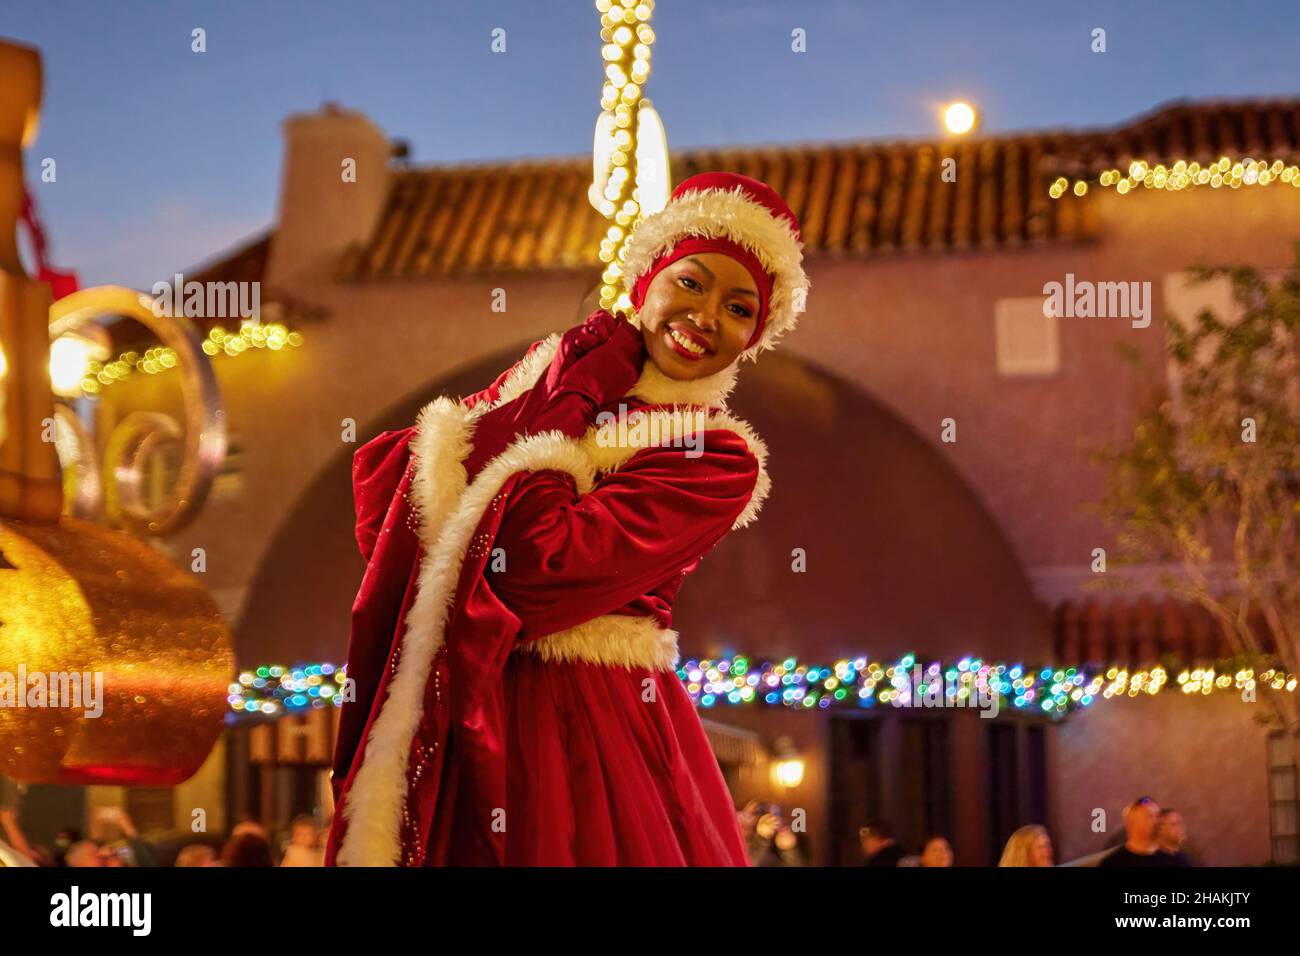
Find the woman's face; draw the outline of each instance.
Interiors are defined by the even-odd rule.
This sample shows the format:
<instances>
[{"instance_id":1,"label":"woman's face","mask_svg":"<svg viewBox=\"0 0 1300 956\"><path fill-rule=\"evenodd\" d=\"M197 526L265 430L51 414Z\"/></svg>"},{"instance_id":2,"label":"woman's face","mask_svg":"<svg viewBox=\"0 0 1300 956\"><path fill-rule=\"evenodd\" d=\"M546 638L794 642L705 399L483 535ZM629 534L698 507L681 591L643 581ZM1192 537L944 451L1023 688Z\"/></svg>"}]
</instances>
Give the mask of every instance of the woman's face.
<instances>
[{"instance_id":1,"label":"woman's face","mask_svg":"<svg viewBox=\"0 0 1300 956\"><path fill-rule=\"evenodd\" d=\"M648 287L639 315L648 355L667 377L679 380L699 379L719 372L738 359L756 330L759 303L757 287L747 268L725 253L697 253L678 260L658 272Z\"/></svg>"}]
</instances>

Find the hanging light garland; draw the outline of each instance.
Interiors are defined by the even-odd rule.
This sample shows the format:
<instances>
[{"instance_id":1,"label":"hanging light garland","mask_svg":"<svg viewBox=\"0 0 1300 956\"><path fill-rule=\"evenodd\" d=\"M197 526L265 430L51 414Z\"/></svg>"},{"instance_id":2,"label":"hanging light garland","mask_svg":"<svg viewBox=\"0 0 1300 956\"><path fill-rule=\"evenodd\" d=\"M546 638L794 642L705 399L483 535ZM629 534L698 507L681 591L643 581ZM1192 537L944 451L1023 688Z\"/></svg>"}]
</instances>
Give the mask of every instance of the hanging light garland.
<instances>
[{"instance_id":1,"label":"hanging light garland","mask_svg":"<svg viewBox=\"0 0 1300 956\"><path fill-rule=\"evenodd\" d=\"M1230 672L1218 672L1212 667L1180 671L1175 683L1184 694L1208 695L1217 690L1253 691L1262 686L1274 691L1294 692L1297 687L1297 677L1274 669L1268 669L1257 675L1249 667ZM1135 697L1144 692L1150 695L1158 693L1168 682L1168 673L1163 667L1156 667L1130 674L1124 669L1112 668L1105 673L1108 684L1102 695L1107 698L1121 696Z\"/></svg>"},{"instance_id":2,"label":"hanging light garland","mask_svg":"<svg viewBox=\"0 0 1300 956\"><path fill-rule=\"evenodd\" d=\"M302 345L303 337L300 332L291 331L280 322L258 323L249 322L242 325L238 331L231 332L220 326L213 327L201 347L206 354L213 356L222 354L233 357L251 350L266 349L277 351ZM116 359L108 362L88 361L81 385L82 392L95 395L108 386L124 380L133 373L156 374L175 367L178 363L177 355L171 347L158 346L141 353L129 351L123 353Z\"/></svg>"},{"instance_id":3,"label":"hanging light garland","mask_svg":"<svg viewBox=\"0 0 1300 956\"><path fill-rule=\"evenodd\" d=\"M893 664L858 658L824 666L801 664L794 658L754 665L744 655L716 660L687 660L676 670L693 701L702 707L759 703L798 709L871 708L880 705L973 707L996 696L1000 707L1011 706L1020 710L1035 710L1058 716L1090 704L1104 690L1105 678L1084 668L1028 669L1021 665L991 664L976 658L964 658L947 668L939 662L918 663L914 655L906 655Z\"/></svg>"},{"instance_id":4,"label":"hanging light garland","mask_svg":"<svg viewBox=\"0 0 1300 956\"><path fill-rule=\"evenodd\" d=\"M1133 672L1113 666L1103 673L1084 666L1036 669L966 658L946 668L938 662L919 665L912 654L891 665L859 658L824 666L801 664L794 658L754 666L743 656L717 660L690 660L679 666L677 674L698 706L759 703L805 709L834 707L925 706L922 699L942 696L944 706L975 706L975 701L997 695L999 708L1010 706L1018 710L1038 710L1057 717L1091 705L1096 699L1158 694L1170 681L1163 666ZM1175 684L1186 694L1208 695L1216 690L1254 691L1260 685L1275 691L1295 692L1297 677L1270 668L1257 676L1250 667L1221 672L1209 667L1180 671Z\"/></svg>"},{"instance_id":5,"label":"hanging light garland","mask_svg":"<svg viewBox=\"0 0 1300 956\"><path fill-rule=\"evenodd\" d=\"M346 665L336 666L327 662L290 667L270 665L244 671L228 687L228 702L233 715L274 717L332 706L341 706L344 700L339 686L346 680Z\"/></svg>"},{"instance_id":6,"label":"hanging light garland","mask_svg":"<svg viewBox=\"0 0 1300 956\"><path fill-rule=\"evenodd\" d=\"M1121 196L1139 188L1172 191L1191 191L1198 187L1238 189L1243 186L1264 186L1272 184L1287 184L1300 189L1300 167L1277 158L1271 162L1248 157L1236 162L1225 156L1207 165L1179 160L1170 166L1137 161L1131 163L1126 174L1117 169L1103 171L1094 182L1101 187L1112 188ZM1090 186L1090 180L1078 179L1072 183L1065 177L1058 177L1049 188L1049 196L1056 200L1069 193L1079 197L1085 196Z\"/></svg>"},{"instance_id":7,"label":"hanging light garland","mask_svg":"<svg viewBox=\"0 0 1300 956\"><path fill-rule=\"evenodd\" d=\"M1089 706L1099 699L1156 695L1171 686L1188 695L1207 696L1216 691L1252 691L1262 687L1278 692L1296 692L1297 677L1270 668L1257 675L1251 668L1219 670L1209 667L1182 670L1172 683L1164 666L1132 671L1114 666L1102 672L1088 667L1035 668L964 658L947 667L938 662L919 663L910 653L891 664L860 657L827 665L805 664L792 657L779 661L754 662L742 655L718 659L691 659L680 663L676 672L697 707L714 708L729 705L762 705L804 709L947 706L972 708L996 695L999 707L1059 717ZM326 663L292 667L266 666L243 672L229 687L228 704L235 715L272 717L343 704L340 687L346 679L346 668Z\"/></svg>"},{"instance_id":8,"label":"hanging light garland","mask_svg":"<svg viewBox=\"0 0 1300 956\"><path fill-rule=\"evenodd\" d=\"M601 16L601 46L605 77L593 148L593 179L588 195L590 203L611 223L600 243L599 258L605 265L601 278L600 305L610 311L624 311L631 305L621 283L624 244L641 216L661 210L668 199L669 179L666 140L661 120L649 100L642 96L651 71L651 48L656 38L650 22L654 9L653 0L595 1Z\"/></svg>"}]
</instances>

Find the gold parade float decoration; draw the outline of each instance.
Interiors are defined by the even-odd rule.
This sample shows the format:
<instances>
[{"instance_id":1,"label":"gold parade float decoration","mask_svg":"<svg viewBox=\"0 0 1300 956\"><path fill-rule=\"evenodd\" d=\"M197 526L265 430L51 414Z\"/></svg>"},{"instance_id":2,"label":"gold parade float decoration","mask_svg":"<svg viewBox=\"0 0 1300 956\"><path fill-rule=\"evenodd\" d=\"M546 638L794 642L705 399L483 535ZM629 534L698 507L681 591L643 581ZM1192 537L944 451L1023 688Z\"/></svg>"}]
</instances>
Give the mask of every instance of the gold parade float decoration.
<instances>
[{"instance_id":1,"label":"gold parade float decoration","mask_svg":"<svg viewBox=\"0 0 1300 956\"><path fill-rule=\"evenodd\" d=\"M227 686L234 664L229 632L207 590L146 543L145 537L174 533L199 510L225 451L225 430L215 380L195 327L182 317L156 315L149 297L121 288L90 289L65 297L52 308L49 287L26 276L17 251L16 228L23 195L22 148L36 136L41 88L41 63L36 49L0 41L0 773L24 783L170 786L195 774L222 730ZM185 425L155 412L132 412L112 431L102 451L96 444L93 414L54 398L49 371L52 339L60 349L106 341L105 322L122 318L139 320L177 354L185 406ZM147 459L169 443L184 448L178 477L163 503L150 504L140 489ZM66 495L57 445L66 445L75 466Z\"/></svg>"}]
</instances>

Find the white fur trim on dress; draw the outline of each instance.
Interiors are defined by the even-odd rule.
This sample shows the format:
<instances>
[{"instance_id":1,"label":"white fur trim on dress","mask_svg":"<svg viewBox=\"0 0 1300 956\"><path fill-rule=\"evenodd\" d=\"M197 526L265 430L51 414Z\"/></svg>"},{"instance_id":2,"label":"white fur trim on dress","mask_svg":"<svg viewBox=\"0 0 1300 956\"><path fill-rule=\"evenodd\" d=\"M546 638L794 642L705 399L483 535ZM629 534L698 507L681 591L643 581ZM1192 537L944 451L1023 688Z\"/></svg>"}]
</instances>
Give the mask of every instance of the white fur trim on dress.
<instances>
[{"instance_id":1,"label":"white fur trim on dress","mask_svg":"<svg viewBox=\"0 0 1300 956\"><path fill-rule=\"evenodd\" d=\"M791 226L745 194L743 187L738 186L731 190L719 189L691 190L672 200L659 212L646 217L636 227L627 241L622 269L625 288L630 293L639 277L649 270L656 259L673 248L678 241L693 237L726 238L738 243L753 253L774 279L764 331L758 341L743 354L752 359L760 352L774 347L777 341L796 326L799 316L805 309L810 282L802 267L803 249Z\"/></svg>"},{"instance_id":2,"label":"white fur trim on dress","mask_svg":"<svg viewBox=\"0 0 1300 956\"><path fill-rule=\"evenodd\" d=\"M442 396L421 410L411 442L411 502L418 519L418 534L425 553L417 578L416 595L407 613L387 696L367 738L362 761L344 803L343 812L348 824L337 858L339 865L395 865L400 855L400 827L410 743L422 712L425 683L434 658L441 646L447 599L444 562L434 561L450 515L467 492L467 474L463 462L470 452L474 427L481 415L512 400L534 384L554 356L560 336L552 335L516 365L502 385L494 402L483 402L471 409ZM409 657L414 666L401 667Z\"/></svg>"},{"instance_id":3,"label":"white fur trim on dress","mask_svg":"<svg viewBox=\"0 0 1300 956\"><path fill-rule=\"evenodd\" d=\"M675 669L678 659L677 632L661 627L649 617L612 614L598 617L568 629L518 644L514 651L535 653L546 662L583 661L603 666L640 667L652 670Z\"/></svg>"},{"instance_id":4,"label":"white fur trim on dress","mask_svg":"<svg viewBox=\"0 0 1300 956\"><path fill-rule=\"evenodd\" d=\"M421 661L432 662L442 637L436 625L442 615L436 565L425 557L420 566L415 599L408 610L387 694L369 734L359 768L341 808L348 825L336 859L340 866L396 865L400 851L398 835L406 790L405 782L410 742L421 714L425 682L419 675ZM450 399L439 398L421 410L412 442L412 504L419 516L419 536L423 545L437 538L466 486L467 476L463 463L475 419L470 410ZM403 667L410 659L415 666Z\"/></svg>"}]
</instances>

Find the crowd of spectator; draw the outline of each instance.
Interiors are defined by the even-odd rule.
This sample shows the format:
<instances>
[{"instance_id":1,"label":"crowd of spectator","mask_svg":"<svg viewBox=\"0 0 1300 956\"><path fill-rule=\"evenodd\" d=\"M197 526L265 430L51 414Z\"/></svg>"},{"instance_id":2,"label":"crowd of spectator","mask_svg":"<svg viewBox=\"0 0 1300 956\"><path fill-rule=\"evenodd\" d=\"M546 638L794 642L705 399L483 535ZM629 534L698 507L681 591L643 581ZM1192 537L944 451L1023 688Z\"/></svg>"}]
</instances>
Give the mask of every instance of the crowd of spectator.
<instances>
[{"instance_id":1,"label":"crowd of spectator","mask_svg":"<svg viewBox=\"0 0 1300 956\"><path fill-rule=\"evenodd\" d=\"M13 809L0 808L0 866L91 867L200 867L205 866L248 867L310 867L323 865L323 829L312 815L295 817L288 826L273 831L254 819L239 820L226 835L215 836L199 833L148 840L140 834L129 814L119 807L101 807L92 811L90 833L69 827L58 832L50 845L31 844L22 832Z\"/></svg>"},{"instance_id":2,"label":"crowd of spectator","mask_svg":"<svg viewBox=\"0 0 1300 956\"><path fill-rule=\"evenodd\" d=\"M1163 808L1144 795L1123 809L1123 833L1103 851L1059 865L1117 867L1172 867L1192 865L1184 820L1178 810ZM755 866L808 866L810 858L803 830L792 825L778 806L752 801L737 812L751 862ZM955 856L952 845L944 834L931 834L917 844L913 853L897 839L893 828L884 820L871 820L858 830L863 865L874 868L905 867L953 867ZM1021 827L1008 837L997 864L1001 867L1051 867L1057 865L1053 843L1046 826L1034 824Z\"/></svg>"},{"instance_id":3,"label":"crowd of spectator","mask_svg":"<svg viewBox=\"0 0 1300 956\"><path fill-rule=\"evenodd\" d=\"M221 839L203 834L154 840L143 839L129 815L122 808L106 807L94 810L88 835L70 827L59 832L51 845L33 845L23 836L14 810L0 807L0 866L99 867L132 866L318 867L323 865L323 829L314 816L302 815L273 832L255 819L242 819ZM1115 867L1172 867L1192 865L1184 820L1177 810L1162 807L1145 795L1123 809L1123 837L1102 851L1061 865ZM753 866L804 866L812 863L804 827L796 809L788 815L777 805L752 800L738 811L738 818ZM873 820L861 827L858 838L865 867L953 867L955 853L947 837L934 833L919 843L914 854L899 842L887 821ZM1005 867L1048 867L1057 865L1053 843L1046 827L1031 823L1009 835L997 866Z\"/></svg>"}]
</instances>

